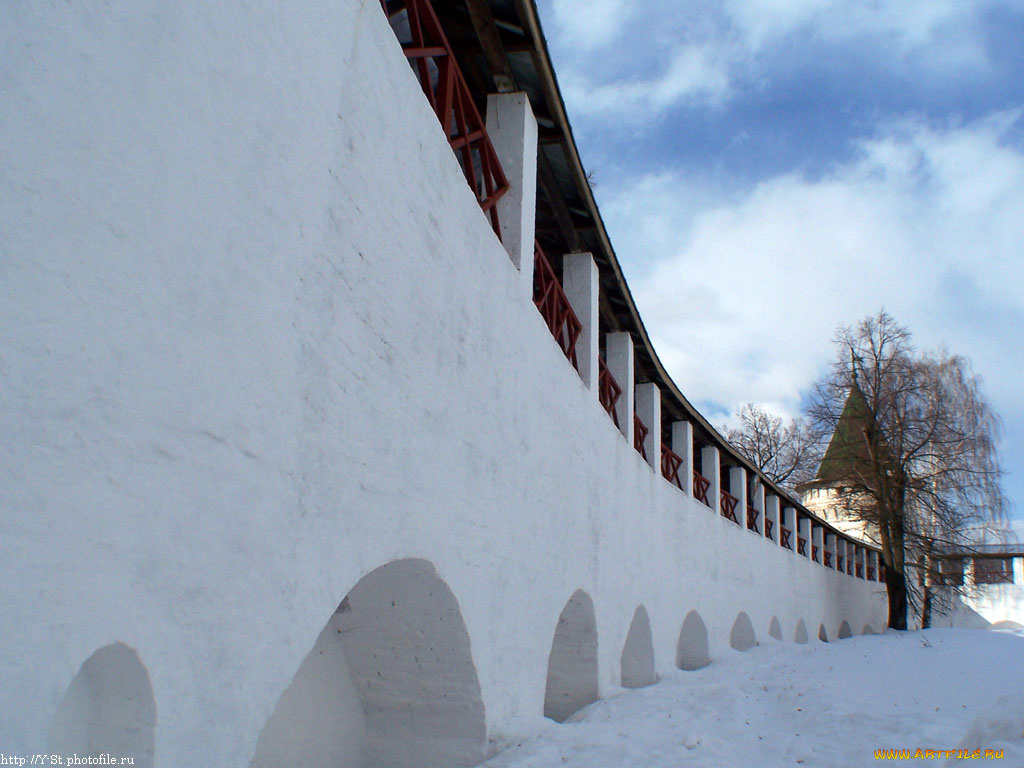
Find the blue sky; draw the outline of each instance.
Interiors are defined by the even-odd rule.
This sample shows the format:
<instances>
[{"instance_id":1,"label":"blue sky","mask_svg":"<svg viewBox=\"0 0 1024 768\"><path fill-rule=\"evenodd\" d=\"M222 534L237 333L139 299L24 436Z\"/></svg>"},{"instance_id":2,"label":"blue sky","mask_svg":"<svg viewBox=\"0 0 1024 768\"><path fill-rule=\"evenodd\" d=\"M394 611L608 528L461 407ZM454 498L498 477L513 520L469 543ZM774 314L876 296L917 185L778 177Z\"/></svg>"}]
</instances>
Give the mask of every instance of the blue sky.
<instances>
[{"instance_id":1,"label":"blue sky","mask_svg":"<svg viewBox=\"0 0 1024 768\"><path fill-rule=\"evenodd\" d=\"M919 348L946 349L969 357L1004 425L1002 457L1010 499L1024 498L1024 388L1020 353L1024 330L1024 0L599 0L539 0L540 14L584 165L596 181L595 191L607 228L657 350L677 383L713 422L722 423L737 406L751 400L784 415L797 414L801 398L833 358L832 332L884 307L913 332ZM1012 514L1024 518L1024 503L1017 503Z\"/></svg>"}]
</instances>

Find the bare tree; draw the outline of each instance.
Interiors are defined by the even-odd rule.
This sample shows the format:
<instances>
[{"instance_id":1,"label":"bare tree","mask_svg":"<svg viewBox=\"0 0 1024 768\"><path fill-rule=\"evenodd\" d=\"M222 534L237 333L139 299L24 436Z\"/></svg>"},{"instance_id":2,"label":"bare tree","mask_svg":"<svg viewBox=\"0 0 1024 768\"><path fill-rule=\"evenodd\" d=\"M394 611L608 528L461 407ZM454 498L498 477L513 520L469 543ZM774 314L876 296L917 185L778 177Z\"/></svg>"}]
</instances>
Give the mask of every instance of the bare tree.
<instances>
[{"instance_id":1,"label":"bare tree","mask_svg":"<svg viewBox=\"0 0 1024 768\"><path fill-rule=\"evenodd\" d=\"M965 359L947 354L923 355L914 350L909 332L883 311L851 328L840 328L835 339L838 355L830 374L816 385L809 415L816 428L835 433L818 474L840 485L840 497L849 515L862 519L879 538L889 605L889 627L907 629L908 598L919 598L923 624L930 621L933 604L927 576L938 550L967 547L982 532L999 527L1005 520L997 447L999 425ZM908 580L908 571L921 565L925 578Z\"/></svg>"},{"instance_id":2,"label":"bare tree","mask_svg":"<svg viewBox=\"0 0 1024 768\"><path fill-rule=\"evenodd\" d=\"M785 425L781 418L749 402L740 407L736 413L740 426L721 430L728 441L771 480L790 489L811 477L817 465L818 456L814 449L815 443L803 421L794 419Z\"/></svg>"}]
</instances>

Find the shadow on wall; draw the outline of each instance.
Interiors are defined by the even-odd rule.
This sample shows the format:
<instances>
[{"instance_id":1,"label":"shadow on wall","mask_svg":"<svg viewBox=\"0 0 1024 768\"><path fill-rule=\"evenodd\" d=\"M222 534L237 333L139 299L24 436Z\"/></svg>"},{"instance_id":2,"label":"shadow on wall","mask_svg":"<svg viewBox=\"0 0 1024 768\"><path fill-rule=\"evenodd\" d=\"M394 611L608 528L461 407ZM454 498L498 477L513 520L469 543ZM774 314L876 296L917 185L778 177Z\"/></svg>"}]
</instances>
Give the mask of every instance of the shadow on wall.
<instances>
[{"instance_id":1,"label":"shadow on wall","mask_svg":"<svg viewBox=\"0 0 1024 768\"><path fill-rule=\"evenodd\" d=\"M825 628L823 624L820 624L818 632L818 639L823 642L830 642Z\"/></svg>"},{"instance_id":2,"label":"shadow on wall","mask_svg":"<svg viewBox=\"0 0 1024 768\"><path fill-rule=\"evenodd\" d=\"M798 623L795 632L794 639L797 644L806 644L809 640L807 629L803 618Z\"/></svg>"},{"instance_id":3,"label":"shadow on wall","mask_svg":"<svg viewBox=\"0 0 1024 768\"><path fill-rule=\"evenodd\" d=\"M782 641L783 637L780 623L776 617L772 617L769 628L769 636L775 640Z\"/></svg>"},{"instance_id":4,"label":"shadow on wall","mask_svg":"<svg viewBox=\"0 0 1024 768\"><path fill-rule=\"evenodd\" d=\"M695 611L690 611L686 616L682 625L677 644L676 657L676 666L683 670L695 670L707 666L710 662L708 639L706 627L699 614Z\"/></svg>"},{"instance_id":5,"label":"shadow on wall","mask_svg":"<svg viewBox=\"0 0 1024 768\"><path fill-rule=\"evenodd\" d=\"M870 624L865 624L862 630L862 635L868 635L875 634L874 630Z\"/></svg>"},{"instance_id":6,"label":"shadow on wall","mask_svg":"<svg viewBox=\"0 0 1024 768\"><path fill-rule=\"evenodd\" d=\"M426 560L410 559L391 562L366 575L346 596L327 623L278 702L258 741L251 768L278 768L284 765L329 765L335 768L445 768L475 765L483 759L487 742L484 710L469 638L456 598Z\"/></svg>"},{"instance_id":7,"label":"shadow on wall","mask_svg":"<svg viewBox=\"0 0 1024 768\"><path fill-rule=\"evenodd\" d=\"M69 687L54 717L49 740L50 753L76 754L80 757L107 755L132 758L135 767L152 768L154 759L154 735L156 720L156 708L148 672L133 649L120 642L99 648L82 665Z\"/></svg>"},{"instance_id":8,"label":"shadow on wall","mask_svg":"<svg viewBox=\"0 0 1024 768\"><path fill-rule=\"evenodd\" d=\"M730 633L730 646L734 649L740 651L745 651L757 645L756 637L752 623L748 615L744 612L740 612L735 620Z\"/></svg>"},{"instance_id":9,"label":"shadow on wall","mask_svg":"<svg viewBox=\"0 0 1024 768\"><path fill-rule=\"evenodd\" d=\"M561 723L578 710L598 699L598 668L596 619L592 600L586 592L578 589L565 605L559 617L549 656L545 691L544 716Z\"/></svg>"},{"instance_id":10,"label":"shadow on wall","mask_svg":"<svg viewBox=\"0 0 1024 768\"><path fill-rule=\"evenodd\" d=\"M649 618L644 606L640 604L635 611L620 658L621 674L621 686L629 688L637 688L653 684L656 680L653 646Z\"/></svg>"},{"instance_id":11,"label":"shadow on wall","mask_svg":"<svg viewBox=\"0 0 1024 768\"><path fill-rule=\"evenodd\" d=\"M845 619L841 624L838 630L837 637L839 639L846 639L852 637L852 630L848 622Z\"/></svg>"}]
</instances>

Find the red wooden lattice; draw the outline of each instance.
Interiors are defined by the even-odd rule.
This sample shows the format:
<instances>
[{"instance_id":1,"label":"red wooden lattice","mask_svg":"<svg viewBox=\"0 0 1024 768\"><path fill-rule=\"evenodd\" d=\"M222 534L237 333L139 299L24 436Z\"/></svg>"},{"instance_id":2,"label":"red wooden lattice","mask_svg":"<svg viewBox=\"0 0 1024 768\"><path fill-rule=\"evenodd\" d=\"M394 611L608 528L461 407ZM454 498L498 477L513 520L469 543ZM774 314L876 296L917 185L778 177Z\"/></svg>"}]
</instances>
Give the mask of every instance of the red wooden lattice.
<instances>
[{"instance_id":1,"label":"red wooden lattice","mask_svg":"<svg viewBox=\"0 0 1024 768\"><path fill-rule=\"evenodd\" d=\"M746 525L748 530L757 531L757 524L759 513L753 506L749 505L748 504L746 514Z\"/></svg>"},{"instance_id":2,"label":"red wooden lattice","mask_svg":"<svg viewBox=\"0 0 1024 768\"><path fill-rule=\"evenodd\" d=\"M423 91L438 119L451 147L456 154L469 186L473 189L481 207L489 217L494 231L501 238L496 203L508 189L508 183L486 129L439 20L429 0L406 0L398 2L382 0L381 4L389 20L406 12L411 40L402 42L402 48L418 77ZM402 27L396 24L396 31Z\"/></svg>"},{"instance_id":3,"label":"red wooden lattice","mask_svg":"<svg viewBox=\"0 0 1024 768\"><path fill-rule=\"evenodd\" d=\"M807 541L805 538L798 536L797 543L798 541L798 553L801 555L806 557L806 547Z\"/></svg>"},{"instance_id":4,"label":"red wooden lattice","mask_svg":"<svg viewBox=\"0 0 1024 768\"><path fill-rule=\"evenodd\" d=\"M817 545L812 545L812 560L815 562L820 562L819 557L819 549Z\"/></svg>"},{"instance_id":5,"label":"red wooden lattice","mask_svg":"<svg viewBox=\"0 0 1024 768\"><path fill-rule=\"evenodd\" d=\"M832 557L830 552L826 550L824 553L824 566L832 568Z\"/></svg>"},{"instance_id":6,"label":"red wooden lattice","mask_svg":"<svg viewBox=\"0 0 1024 768\"><path fill-rule=\"evenodd\" d=\"M770 539L773 539L773 521L766 517L764 522L765 532L765 536Z\"/></svg>"},{"instance_id":7,"label":"red wooden lattice","mask_svg":"<svg viewBox=\"0 0 1024 768\"><path fill-rule=\"evenodd\" d=\"M1012 572L996 572L994 571L981 574L976 573L975 578L975 583L980 584L998 584L1003 583L1010 584L1014 583Z\"/></svg>"},{"instance_id":8,"label":"red wooden lattice","mask_svg":"<svg viewBox=\"0 0 1024 768\"><path fill-rule=\"evenodd\" d=\"M837 570L841 572L845 572L845 557L837 555Z\"/></svg>"},{"instance_id":9,"label":"red wooden lattice","mask_svg":"<svg viewBox=\"0 0 1024 768\"><path fill-rule=\"evenodd\" d=\"M615 380L603 359L599 357L599 399L601 404L611 417L618 428L619 423L616 411L616 404L622 392L621 388Z\"/></svg>"},{"instance_id":10,"label":"red wooden lattice","mask_svg":"<svg viewBox=\"0 0 1024 768\"><path fill-rule=\"evenodd\" d=\"M649 430L640 418L634 412L634 448L640 453L644 460L648 460L644 444Z\"/></svg>"},{"instance_id":11,"label":"red wooden lattice","mask_svg":"<svg viewBox=\"0 0 1024 768\"><path fill-rule=\"evenodd\" d=\"M738 499L723 489L720 492L721 514L724 517L739 525L739 521L737 517L736 508L738 504Z\"/></svg>"},{"instance_id":12,"label":"red wooden lattice","mask_svg":"<svg viewBox=\"0 0 1024 768\"><path fill-rule=\"evenodd\" d=\"M682 465L682 458L673 452L666 444L662 443L661 450L661 471L666 480L676 485L680 490L684 490L683 482L679 476L679 470Z\"/></svg>"},{"instance_id":13,"label":"red wooden lattice","mask_svg":"<svg viewBox=\"0 0 1024 768\"><path fill-rule=\"evenodd\" d=\"M710 504L707 496L710 486L710 481L702 476L697 470L693 470L693 493L695 498L710 507Z\"/></svg>"},{"instance_id":14,"label":"red wooden lattice","mask_svg":"<svg viewBox=\"0 0 1024 768\"><path fill-rule=\"evenodd\" d=\"M781 525L780 530L780 546L787 548L791 548L791 530Z\"/></svg>"},{"instance_id":15,"label":"red wooden lattice","mask_svg":"<svg viewBox=\"0 0 1024 768\"><path fill-rule=\"evenodd\" d=\"M1005 583L1010 584L1014 583L1012 565L1012 560L1004 558L975 558L974 563L974 580L976 584L1000 584Z\"/></svg>"},{"instance_id":16,"label":"red wooden lattice","mask_svg":"<svg viewBox=\"0 0 1024 768\"><path fill-rule=\"evenodd\" d=\"M539 243L535 242L535 259L533 300L553 336L572 365L578 370L576 347L582 328L581 323L572 308L556 275Z\"/></svg>"}]
</instances>

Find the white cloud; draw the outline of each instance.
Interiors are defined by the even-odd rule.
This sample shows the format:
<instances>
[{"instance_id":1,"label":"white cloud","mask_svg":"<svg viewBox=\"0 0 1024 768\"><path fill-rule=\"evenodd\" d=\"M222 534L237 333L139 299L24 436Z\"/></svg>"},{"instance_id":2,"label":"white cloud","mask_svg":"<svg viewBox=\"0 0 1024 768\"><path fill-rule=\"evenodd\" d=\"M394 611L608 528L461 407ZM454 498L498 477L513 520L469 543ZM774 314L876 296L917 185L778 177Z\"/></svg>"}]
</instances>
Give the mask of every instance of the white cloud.
<instances>
[{"instance_id":1,"label":"white cloud","mask_svg":"<svg viewBox=\"0 0 1024 768\"><path fill-rule=\"evenodd\" d=\"M684 178L664 174L632 183L604 204L623 261L651 264L640 277L630 276L632 289L657 351L684 392L698 402L719 402L734 407L748 400L777 404L776 412L796 412L800 391L809 386L832 355L830 337L839 323L852 323L884 306L914 332L919 345L931 348L943 343L973 359L999 411L1018 411L1019 364L1007 351L1018 347L1020 327L998 324L1010 312L1024 318L1024 263L1020 258L1024 216L1024 153L1004 143L1006 130L1019 113L1004 113L969 125L942 129L906 122L864 145L859 158L817 181L786 174L763 182L752 191L726 199L716 190L715 202L686 217L668 221L681 224L673 241L664 220L665 212L693 205L702 195ZM656 234L645 253L632 252L648 233Z\"/></svg>"},{"instance_id":2,"label":"white cloud","mask_svg":"<svg viewBox=\"0 0 1024 768\"><path fill-rule=\"evenodd\" d=\"M819 37L836 39L841 38L874 36L894 40L905 50L931 44L956 26L961 26L988 3L979 1L966 3L958 0L798 0L727 0L726 6L731 16L743 30L752 47L759 47L769 41L805 27Z\"/></svg>"},{"instance_id":3,"label":"white cloud","mask_svg":"<svg viewBox=\"0 0 1024 768\"><path fill-rule=\"evenodd\" d=\"M560 44L566 46L570 50L601 48L609 44L621 31L625 24L638 6L627 0L555 0L553 6L556 29Z\"/></svg>"},{"instance_id":4,"label":"white cloud","mask_svg":"<svg viewBox=\"0 0 1024 768\"><path fill-rule=\"evenodd\" d=\"M632 115L636 121L648 119L670 105L720 103L736 93L738 80L749 75L758 56L773 48L782 50L795 32L832 46L854 41L874 59L905 75L909 61L940 77L968 70L983 70L989 63L979 19L988 8L1000 5L1021 6L1020 0L729 0L723 4L699 0L664 0L643 6L618 0L552 0L556 48L569 54L558 70L573 114Z\"/></svg>"},{"instance_id":5,"label":"white cloud","mask_svg":"<svg viewBox=\"0 0 1024 768\"><path fill-rule=\"evenodd\" d=\"M662 70L652 77L627 79L596 86L589 85L589 80L578 71L570 68L562 78L563 88L575 114L612 116L629 121L640 122L678 102L693 101L709 103L718 102L728 97L730 90L730 62L720 47L705 45L680 46L674 51Z\"/></svg>"}]
</instances>

